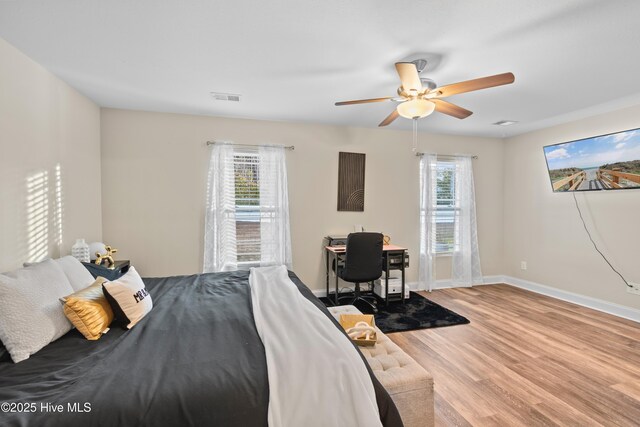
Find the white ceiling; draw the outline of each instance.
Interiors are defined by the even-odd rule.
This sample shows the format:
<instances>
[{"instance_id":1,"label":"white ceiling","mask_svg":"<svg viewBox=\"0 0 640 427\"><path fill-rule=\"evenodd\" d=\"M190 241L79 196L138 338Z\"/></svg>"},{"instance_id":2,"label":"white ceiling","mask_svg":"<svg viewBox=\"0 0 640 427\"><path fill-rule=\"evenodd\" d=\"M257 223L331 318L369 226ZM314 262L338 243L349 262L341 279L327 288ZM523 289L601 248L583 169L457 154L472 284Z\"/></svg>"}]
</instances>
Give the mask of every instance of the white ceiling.
<instances>
[{"instance_id":1,"label":"white ceiling","mask_svg":"<svg viewBox=\"0 0 640 427\"><path fill-rule=\"evenodd\" d=\"M420 131L489 136L507 136L640 103L640 53L640 1L634 0L304 0L237 0L229 1L161 0L115 0L54 1L0 0L0 36L104 107L374 127L394 108L392 103L334 107L334 101L394 95L399 84L393 63L426 55L435 60L425 74L441 85L508 71L516 75L515 84L447 98L476 113L464 121L436 113L420 121ZM241 103L214 101L208 93L214 91L242 94ZM506 128L490 125L501 119L517 120L521 123ZM399 118L391 127L409 130L411 121Z\"/></svg>"}]
</instances>

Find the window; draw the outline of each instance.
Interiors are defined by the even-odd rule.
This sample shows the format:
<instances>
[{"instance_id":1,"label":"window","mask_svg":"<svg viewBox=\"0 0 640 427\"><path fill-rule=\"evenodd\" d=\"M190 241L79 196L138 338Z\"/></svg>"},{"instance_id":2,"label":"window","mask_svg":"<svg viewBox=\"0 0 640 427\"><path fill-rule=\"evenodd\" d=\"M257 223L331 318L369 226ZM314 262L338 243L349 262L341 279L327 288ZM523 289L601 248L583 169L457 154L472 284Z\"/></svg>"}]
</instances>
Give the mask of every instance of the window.
<instances>
[{"instance_id":1,"label":"window","mask_svg":"<svg viewBox=\"0 0 640 427\"><path fill-rule=\"evenodd\" d=\"M421 233L425 233L425 245L424 249L433 254L451 254L459 249L459 238L456 229L460 213L460 200L457 190L458 170L455 161L438 160L434 157L430 162L421 162L421 184L424 188L421 200Z\"/></svg>"},{"instance_id":2,"label":"window","mask_svg":"<svg viewBox=\"0 0 640 427\"><path fill-rule=\"evenodd\" d=\"M246 268L259 265L261 257L260 211L259 160L257 153L235 153L233 159L235 193L234 191L235 211L236 246L237 264L239 268Z\"/></svg>"},{"instance_id":3,"label":"window","mask_svg":"<svg viewBox=\"0 0 640 427\"><path fill-rule=\"evenodd\" d=\"M434 211L433 220L435 223L435 230L436 238L432 240L434 247L433 249L435 253L451 253L456 250L455 227L456 218L459 212L459 207L456 201L456 166L454 162L439 161L434 164L436 169L435 196L436 205Z\"/></svg>"},{"instance_id":4,"label":"window","mask_svg":"<svg viewBox=\"0 0 640 427\"><path fill-rule=\"evenodd\" d=\"M451 267L451 283L455 285L470 286L483 281L480 263L475 210L475 190L473 178L472 156L440 156L428 153L422 155L420 166L420 252L419 287L431 290L436 284L436 266L435 257L440 254L450 254L452 258Z\"/></svg>"},{"instance_id":5,"label":"window","mask_svg":"<svg viewBox=\"0 0 640 427\"><path fill-rule=\"evenodd\" d=\"M291 249L288 204L285 150L283 146L270 146L248 147L222 143L215 143L211 150L207 190L207 205L205 215L204 256L203 272L231 271L255 266L284 265L291 269Z\"/></svg>"}]
</instances>

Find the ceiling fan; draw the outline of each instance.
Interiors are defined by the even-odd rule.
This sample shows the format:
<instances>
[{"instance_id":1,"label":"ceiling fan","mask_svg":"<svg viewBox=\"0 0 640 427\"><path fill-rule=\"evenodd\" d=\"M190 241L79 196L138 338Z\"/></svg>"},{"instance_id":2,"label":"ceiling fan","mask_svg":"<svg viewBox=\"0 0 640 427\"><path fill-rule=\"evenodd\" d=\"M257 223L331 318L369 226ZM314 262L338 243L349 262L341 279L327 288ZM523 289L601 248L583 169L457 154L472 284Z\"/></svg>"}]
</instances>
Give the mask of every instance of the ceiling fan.
<instances>
[{"instance_id":1,"label":"ceiling fan","mask_svg":"<svg viewBox=\"0 0 640 427\"><path fill-rule=\"evenodd\" d=\"M336 102L336 106L360 104L389 101L399 102L395 110L381 122L379 126L387 126L400 116L411 119L416 119L424 117L435 111L461 119L471 116L472 112L442 99L453 95L504 85L513 83L516 77L511 73L506 73L470 80L439 87L431 79L421 78L420 74L427 65L427 60L419 59L411 62L399 62L395 64L402 85L397 90L398 96L348 101Z\"/></svg>"}]
</instances>

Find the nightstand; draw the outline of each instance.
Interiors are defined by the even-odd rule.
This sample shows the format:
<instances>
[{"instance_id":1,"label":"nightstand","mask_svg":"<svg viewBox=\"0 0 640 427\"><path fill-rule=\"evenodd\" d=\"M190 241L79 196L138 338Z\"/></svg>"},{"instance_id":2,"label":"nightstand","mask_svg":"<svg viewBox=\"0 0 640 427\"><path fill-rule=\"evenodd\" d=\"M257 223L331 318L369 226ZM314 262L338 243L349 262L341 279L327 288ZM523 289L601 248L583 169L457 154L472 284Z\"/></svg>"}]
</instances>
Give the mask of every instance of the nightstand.
<instances>
[{"instance_id":1,"label":"nightstand","mask_svg":"<svg viewBox=\"0 0 640 427\"><path fill-rule=\"evenodd\" d=\"M104 278L110 281L118 279L128 271L130 267L130 260L120 260L115 262L113 269L102 265L97 265L93 263L82 263L93 276L95 279L99 276Z\"/></svg>"}]
</instances>

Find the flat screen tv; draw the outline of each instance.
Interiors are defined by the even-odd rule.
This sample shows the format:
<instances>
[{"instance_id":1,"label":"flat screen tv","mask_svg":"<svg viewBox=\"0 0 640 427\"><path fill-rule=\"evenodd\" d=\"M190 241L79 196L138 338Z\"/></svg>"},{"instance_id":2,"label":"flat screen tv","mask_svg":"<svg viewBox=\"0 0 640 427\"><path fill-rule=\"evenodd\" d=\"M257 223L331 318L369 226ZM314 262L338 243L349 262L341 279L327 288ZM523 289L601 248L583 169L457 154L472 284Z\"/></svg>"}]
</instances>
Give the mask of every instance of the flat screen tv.
<instances>
[{"instance_id":1,"label":"flat screen tv","mask_svg":"<svg viewBox=\"0 0 640 427\"><path fill-rule=\"evenodd\" d=\"M640 128L603 135L543 147L553 192L560 192L612 190L625 189L640 189Z\"/></svg>"}]
</instances>

